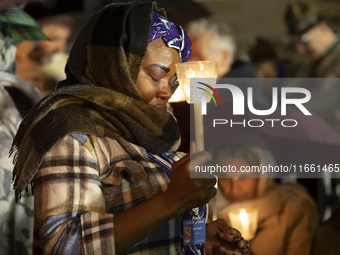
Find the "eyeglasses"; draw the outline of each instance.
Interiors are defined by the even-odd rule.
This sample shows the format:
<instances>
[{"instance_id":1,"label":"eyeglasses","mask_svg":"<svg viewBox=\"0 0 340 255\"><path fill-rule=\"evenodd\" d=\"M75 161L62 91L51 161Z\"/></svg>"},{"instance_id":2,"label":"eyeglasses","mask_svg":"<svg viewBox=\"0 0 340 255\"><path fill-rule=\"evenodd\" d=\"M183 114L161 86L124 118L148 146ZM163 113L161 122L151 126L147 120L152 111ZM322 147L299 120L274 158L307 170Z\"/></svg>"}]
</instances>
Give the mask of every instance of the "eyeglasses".
<instances>
[{"instance_id":1,"label":"eyeglasses","mask_svg":"<svg viewBox=\"0 0 340 255\"><path fill-rule=\"evenodd\" d=\"M308 43L309 39L310 41L309 35L311 30L310 28L307 32L302 35L300 39L301 43L305 44Z\"/></svg>"},{"instance_id":2,"label":"eyeglasses","mask_svg":"<svg viewBox=\"0 0 340 255\"><path fill-rule=\"evenodd\" d=\"M295 43L298 44L307 44L309 42L310 38L310 34L314 27L312 27L305 32L305 33L300 36L295 37Z\"/></svg>"}]
</instances>

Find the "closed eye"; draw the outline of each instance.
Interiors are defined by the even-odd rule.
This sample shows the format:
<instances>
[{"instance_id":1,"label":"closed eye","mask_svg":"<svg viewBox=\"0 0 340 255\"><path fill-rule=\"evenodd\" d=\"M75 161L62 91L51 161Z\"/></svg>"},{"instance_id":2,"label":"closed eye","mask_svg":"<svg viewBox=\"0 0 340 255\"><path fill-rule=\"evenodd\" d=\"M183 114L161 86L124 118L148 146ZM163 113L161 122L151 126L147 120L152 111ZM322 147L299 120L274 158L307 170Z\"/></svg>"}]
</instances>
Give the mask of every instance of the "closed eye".
<instances>
[{"instance_id":1,"label":"closed eye","mask_svg":"<svg viewBox=\"0 0 340 255\"><path fill-rule=\"evenodd\" d=\"M159 82L160 80L153 78L155 77L150 76L151 79L156 82Z\"/></svg>"}]
</instances>

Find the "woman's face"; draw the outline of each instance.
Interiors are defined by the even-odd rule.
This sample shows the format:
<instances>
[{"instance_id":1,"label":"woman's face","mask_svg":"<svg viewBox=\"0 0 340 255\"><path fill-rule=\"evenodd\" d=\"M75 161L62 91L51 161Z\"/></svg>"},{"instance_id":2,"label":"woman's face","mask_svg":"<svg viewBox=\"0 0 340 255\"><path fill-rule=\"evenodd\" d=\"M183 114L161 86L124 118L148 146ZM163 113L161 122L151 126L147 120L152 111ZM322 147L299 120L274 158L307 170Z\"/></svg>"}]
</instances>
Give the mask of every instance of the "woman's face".
<instances>
[{"instance_id":1,"label":"woman's face","mask_svg":"<svg viewBox=\"0 0 340 255\"><path fill-rule=\"evenodd\" d=\"M241 202L247 200L253 199L256 197L257 191L258 179L254 178L232 178L233 175L231 175L230 178L219 178L219 186L225 198L231 202ZM241 169L241 166L249 166L249 164L243 157L239 156L234 156L236 157L231 157L221 158L219 162L220 165L227 166L230 164L230 166L236 166L236 169ZM247 175L243 176L244 177Z\"/></svg>"},{"instance_id":2,"label":"woman's face","mask_svg":"<svg viewBox=\"0 0 340 255\"><path fill-rule=\"evenodd\" d=\"M166 111L167 107L166 105L171 96L178 85L175 69L175 64L180 62L180 57L178 52L176 49L168 47L162 38L158 38L148 44L147 50L141 66L137 81L137 89L148 103L158 107Z\"/></svg>"}]
</instances>

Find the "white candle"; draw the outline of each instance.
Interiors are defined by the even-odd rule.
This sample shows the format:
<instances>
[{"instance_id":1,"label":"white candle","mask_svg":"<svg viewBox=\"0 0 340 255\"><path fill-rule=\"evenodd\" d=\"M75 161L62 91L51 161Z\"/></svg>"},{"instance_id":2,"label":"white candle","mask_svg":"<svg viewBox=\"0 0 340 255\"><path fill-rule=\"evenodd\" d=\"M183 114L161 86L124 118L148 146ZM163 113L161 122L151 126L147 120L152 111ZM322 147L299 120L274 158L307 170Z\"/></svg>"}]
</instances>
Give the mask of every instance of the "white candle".
<instances>
[{"instance_id":1,"label":"white candle","mask_svg":"<svg viewBox=\"0 0 340 255\"><path fill-rule=\"evenodd\" d=\"M207 97L207 102L211 101L210 100L210 96L206 93L199 89L197 89L198 84L196 83L199 81L207 84L213 87L215 87L217 77L217 73L216 68L217 64L215 62L207 61L191 61L193 62L180 63L175 65L176 67L176 71L179 84L186 99L188 103L201 103L202 94Z\"/></svg>"},{"instance_id":2,"label":"white candle","mask_svg":"<svg viewBox=\"0 0 340 255\"><path fill-rule=\"evenodd\" d=\"M204 81L214 88L216 80L217 75L216 68L216 63L208 61L194 61L192 62L182 63L176 64L176 70L179 83L183 93L188 103L194 103L194 114L195 124L194 122L196 136L195 137L197 148L197 152L204 150L204 139L203 118L201 110L202 108L201 104L204 99L208 102L211 100L209 94L197 88L200 82Z\"/></svg>"}]
</instances>

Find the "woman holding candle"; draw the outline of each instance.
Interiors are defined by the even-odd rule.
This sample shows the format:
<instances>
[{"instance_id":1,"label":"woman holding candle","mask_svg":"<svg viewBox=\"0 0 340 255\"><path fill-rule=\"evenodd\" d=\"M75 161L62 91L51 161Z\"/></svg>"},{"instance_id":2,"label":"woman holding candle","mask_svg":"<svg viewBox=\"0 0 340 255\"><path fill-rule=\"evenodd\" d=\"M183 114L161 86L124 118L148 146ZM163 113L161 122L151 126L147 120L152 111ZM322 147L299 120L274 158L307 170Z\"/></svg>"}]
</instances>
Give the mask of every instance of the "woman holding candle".
<instances>
[{"instance_id":1,"label":"woman holding candle","mask_svg":"<svg viewBox=\"0 0 340 255\"><path fill-rule=\"evenodd\" d=\"M235 174L219 179L219 188L216 198L217 216L226 219L234 214L243 210L247 213L247 224L251 224L249 212L257 210L258 214L257 228L254 232L255 236L250 242L250 248L251 254L258 255L293 255L297 254L302 255L309 255L311 248L312 239L318 225L317 209L313 200L303 187L297 184L276 184L268 175L259 177L258 173L242 173L242 175ZM241 168L239 167L267 165L275 166L275 161L273 156L267 148L256 139L252 141L252 137L248 137L241 140L235 136L232 142L228 142L217 146L216 151L217 151L216 158L220 165L227 165L236 166L236 170Z\"/></svg>"},{"instance_id":2,"label":"woman holding candle","mask_svg":"<svg viewBox=\"0 0 340 255\"><path fill-rule=\"evenodd\" d=\"M34 254L179 254L201 254L206 250L207 254L247 254L247 245L239 233L221 220L199 226L205 231L196 232L200 236L206 235L205 246L190 239L187 246L183 245L183 223L189 223L185 233L197 224L180 216L187 211L192 215L205 215L205 204L216 193L214 179L190 179L190 164L202 164L210 159L211 155L206 152L195 153L194 145L190 154L179 160L181 154L174 152L180 143L179 129L167 102L177 86L175 71L175 64L189 59L191 51L191 43L184 30L166 19L164 12L151 3L110 4L94 15L81 30L73 47L66 68L67 79L59 83L56 91L46 97L32 110L24 121L14 141L13 150L18 149L17 159L14 171L16 195L19 200L21 192L31 184L34 189L35 209Z\"/></svg>"}]
</instances>

